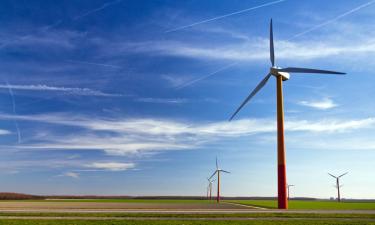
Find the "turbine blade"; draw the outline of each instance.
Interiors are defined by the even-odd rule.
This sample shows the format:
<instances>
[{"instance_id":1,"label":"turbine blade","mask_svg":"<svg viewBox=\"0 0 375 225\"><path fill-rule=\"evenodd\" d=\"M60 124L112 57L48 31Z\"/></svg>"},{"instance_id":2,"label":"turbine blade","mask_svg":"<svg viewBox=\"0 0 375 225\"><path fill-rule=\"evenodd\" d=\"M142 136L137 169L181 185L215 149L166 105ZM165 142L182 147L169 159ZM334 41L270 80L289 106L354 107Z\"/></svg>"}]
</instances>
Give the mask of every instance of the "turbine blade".
<instances>
[{"instance_id":1,"label":"turbine blade","mask_svg":"<svg viewBox=\"0 0 375 225\"><path fill-rule=\"evenodd\" d=\"M310 73L327 74L331 74L342 75L347 73L345 73L333 71L324 70L314 69L305 68L291 67L286 67L288 68L278 69L279 72L297 73Z\"/></svg>"},{"instance_id":2,"label":"turbine blade","mask_svg":"<svg viewBox=\"0 0 375 225\"><path fill-rule=\"evenodd\" d=\"M219 171L226 173L231 173L229 171L221 170Z\"/></svg>"},{"instance_id":3,"label":"turbine blade","mask_svg":"<svg viewBox=\"0 0 375 225\"><path fill-rule=\"evenodd\" d=\"M339 178L349 173L347 172L339 176Z\"/></svg>"},{"instance_id":4,"label":"turbine blade","mask_svg":"<svg viewBox=\"0 0 375 225\"><path fill-rule=\"evenodd\" d=\"M229 120L230 121L234 118L239 111L244 107L244 104L245 106L255 94L265 85L271 76L271 74L268 74L256 87L250 94L243 102L240 106L231 117Z\"/></svg>"},{"instance_id":5,"label":"turbine blade","mask_svg":"<svg viewBox=\"0 0 375 225\"><path fill-rule=\"evenodd\" d=\"M209 179L211 179L214 175L215 177L215 175L218 171L217 169L211 176Z\"/></svg>"},{"instance_id":6,"label":"turbine blade","mask_svg":"<svg viewBox=\"0 0 375 225\"><path fill-rule=\"evenodd\" d=\"M218 169L218 164L217 155L216 158L216 169Z\"/></svg>"},{"instance_id":7,"label":"turbine blade","mask_svg":"<svg viewBox=\"0 0 375 225\"><path fill-rule=\"evenodd\" d=\"M336 179L337 179L337 177L329 173L328 174Z\"/></svg>"},{"instance_id":8,"label":"turbine blade","mask_svg":"<svg viewBox=\"0 0 375 225\"><path fill-rule=\"evenodd\" d=\"M272 66L276 65L275 64L274 48L273 33L273 23L271 18L270 27L270 58Z\"/></svg>"}]
</instances>

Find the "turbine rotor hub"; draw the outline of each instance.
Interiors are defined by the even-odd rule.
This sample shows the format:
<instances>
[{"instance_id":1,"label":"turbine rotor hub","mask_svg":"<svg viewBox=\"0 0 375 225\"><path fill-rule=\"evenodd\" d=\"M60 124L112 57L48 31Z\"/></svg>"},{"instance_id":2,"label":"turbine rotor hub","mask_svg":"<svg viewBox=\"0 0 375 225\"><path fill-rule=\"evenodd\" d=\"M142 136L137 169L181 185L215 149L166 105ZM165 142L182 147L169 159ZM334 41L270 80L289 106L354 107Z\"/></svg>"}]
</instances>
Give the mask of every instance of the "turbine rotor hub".
<instances>
[{"instance_id":1,"label":"turbine rotor hub","mask_svg":"<svg viewBox=\"0 0 375 225\"><path fill-rule=\"evenodd\" d=\"M283 69L279 67L271 67L270 70L270 74L271 74L276 77L281 76L283 81L289 80L290 76L290 74L286 72L282 72L278 70Z\"/></svg>"}]
</instances>

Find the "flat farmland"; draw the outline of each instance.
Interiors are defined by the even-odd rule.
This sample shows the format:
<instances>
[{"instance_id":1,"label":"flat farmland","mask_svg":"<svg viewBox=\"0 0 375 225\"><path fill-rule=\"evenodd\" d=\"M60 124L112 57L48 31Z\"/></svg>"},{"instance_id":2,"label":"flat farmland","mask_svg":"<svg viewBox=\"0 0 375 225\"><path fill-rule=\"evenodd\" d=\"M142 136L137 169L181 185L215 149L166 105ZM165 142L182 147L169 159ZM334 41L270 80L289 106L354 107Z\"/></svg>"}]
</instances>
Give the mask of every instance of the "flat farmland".
<instances>
[{"instance_id":1,"label":"flat farmland","mask_svg":"<svg viewBox=\"0 0 375 225\"><path fill-rule=\"evenodd\" d=\"M70 224L79 225L83 224L102 225L107 224L116 225L125 224L130 225L153 224L157 225L161 224L170 225L180 224L191 225L208 225L215 224L219 225L246 224L262 225L275 224L299 224L303 225L314 224L357 224L362 225L375 224L375 211L365 203L358 203L366 206L351 205L345 210L337 209L336 203L327 201L291 201L291 205L299 204L298 209L284 210L273 209L275 202L271 201L237 201L233 202L223 201L218 205L215 201L197 200L178 200L114 199L95 199L61 200L52 199L48 200L0 201L0 224L21 225L65 225ZM249 205L260 206L264 208L253 207ZM305 209L312 205L314 209Z\"/></svg>"},{"instance_id":2,"label":"flat farmland","mask_svg":"<svg viewBox=\"0 0 375 225\"><path fill-rule=\"evenodd\" d=\"M162 211L165 210L184 210L188 211L211 210L231 210L248 209L245 206L237 204L226 203L218 204L214 201L196 200L40 200L36 201L0 201L0 211L9 211L13 210L34 211L40 210L57 211L61 210L65 211L72 210L119 211L125 210L130 211L143 210L147 211L158 210Z\"/></svg>"}]
</instances>

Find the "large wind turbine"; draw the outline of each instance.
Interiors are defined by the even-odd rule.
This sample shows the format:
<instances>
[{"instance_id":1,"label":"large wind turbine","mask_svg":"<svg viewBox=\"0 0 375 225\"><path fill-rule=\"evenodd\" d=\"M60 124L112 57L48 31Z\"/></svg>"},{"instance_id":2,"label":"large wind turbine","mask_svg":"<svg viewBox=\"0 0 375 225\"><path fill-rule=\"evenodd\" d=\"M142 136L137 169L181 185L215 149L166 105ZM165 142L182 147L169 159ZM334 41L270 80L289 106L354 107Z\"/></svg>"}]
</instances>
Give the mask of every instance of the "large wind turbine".
<instances>
[{"instance_id":1,"label":"large wind turbine","mask_svg":"<svg viewBox=\"0 0 375 225\"><path fill-rule=\"evenodd\" d=\"M348 173L348 172L345 173L339 176L335 176L329 173L328 174L334 178L336 179L336 184L335 188L336 187L338 192L338 196L337 199L339 203L341 201L340 194L340 187L343 187L341 186L340 185L340 178Z\"/></svg>"},{"instance_id":2,"label":"large wind turbine","mask_svg":"<svg viewBox=\"0 0 375 225\"><path fill-rule=\"evenodd\" d=\"M217 201L219 204L220 200L220 173L222 172L226 173L230 173L230 172L223 170L219 168L217 158L216 159L216 169L215 171L209 179L210 179L217 174Z\"/></svg>"},{"instance_id":3,"label":"large wind turbine","mask_svg":"<svg viewBox=\"0 0 375 225\"><path fill-rule=\"evenodd\" d=\"M277 90L277 135L278 145L277 149L278 167L278 209L287 209L288 207L287 193L286 178L286 158L285 154L284 131L284 117L283 94L282 87L283 81L289 80L290 76L289 73L308 73L331 74L346 74L339 72L332 71L313 69L292 67L282 68L275 66L275 56L274 52L273 31L272 20L271 18L270 27L270 60L272 65L269 72L265 77L256 87L243 102L234 113L230 118L231 121L236 115L250 100L267 82L272 75L276 78Z\"/></svg>"}]
</instances>

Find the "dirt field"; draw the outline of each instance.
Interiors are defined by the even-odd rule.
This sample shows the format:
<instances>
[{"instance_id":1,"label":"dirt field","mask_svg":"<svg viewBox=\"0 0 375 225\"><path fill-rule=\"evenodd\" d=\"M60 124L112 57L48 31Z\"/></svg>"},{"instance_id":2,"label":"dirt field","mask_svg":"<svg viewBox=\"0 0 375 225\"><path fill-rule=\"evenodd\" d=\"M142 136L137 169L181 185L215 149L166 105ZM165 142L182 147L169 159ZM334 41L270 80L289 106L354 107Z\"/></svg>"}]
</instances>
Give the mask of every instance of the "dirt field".
<instances>
[{"instance_id":1,"label":"dirt field","mask_svg":"<svg viewBox=\"0 0 375 225\"><path fill-rule=\"evenodd\" d=\"M187 204L179 203L170 203L166 204L160 203L113 203L91 202L25 202L14 202L0 202L0 210L3 211L13 210L32 211L41 211L45 210L52 211L67 210L89 210L112 211L116 211L147 210L167 210L165 211L174 210L192 211L209 210L224 210L222 211L231 210L238 210L249 209L245 206L226 203L217 204L215 203L209 204L205 203L201 204L197 203L191 203Z\"/></svg>"}]
</instances>

